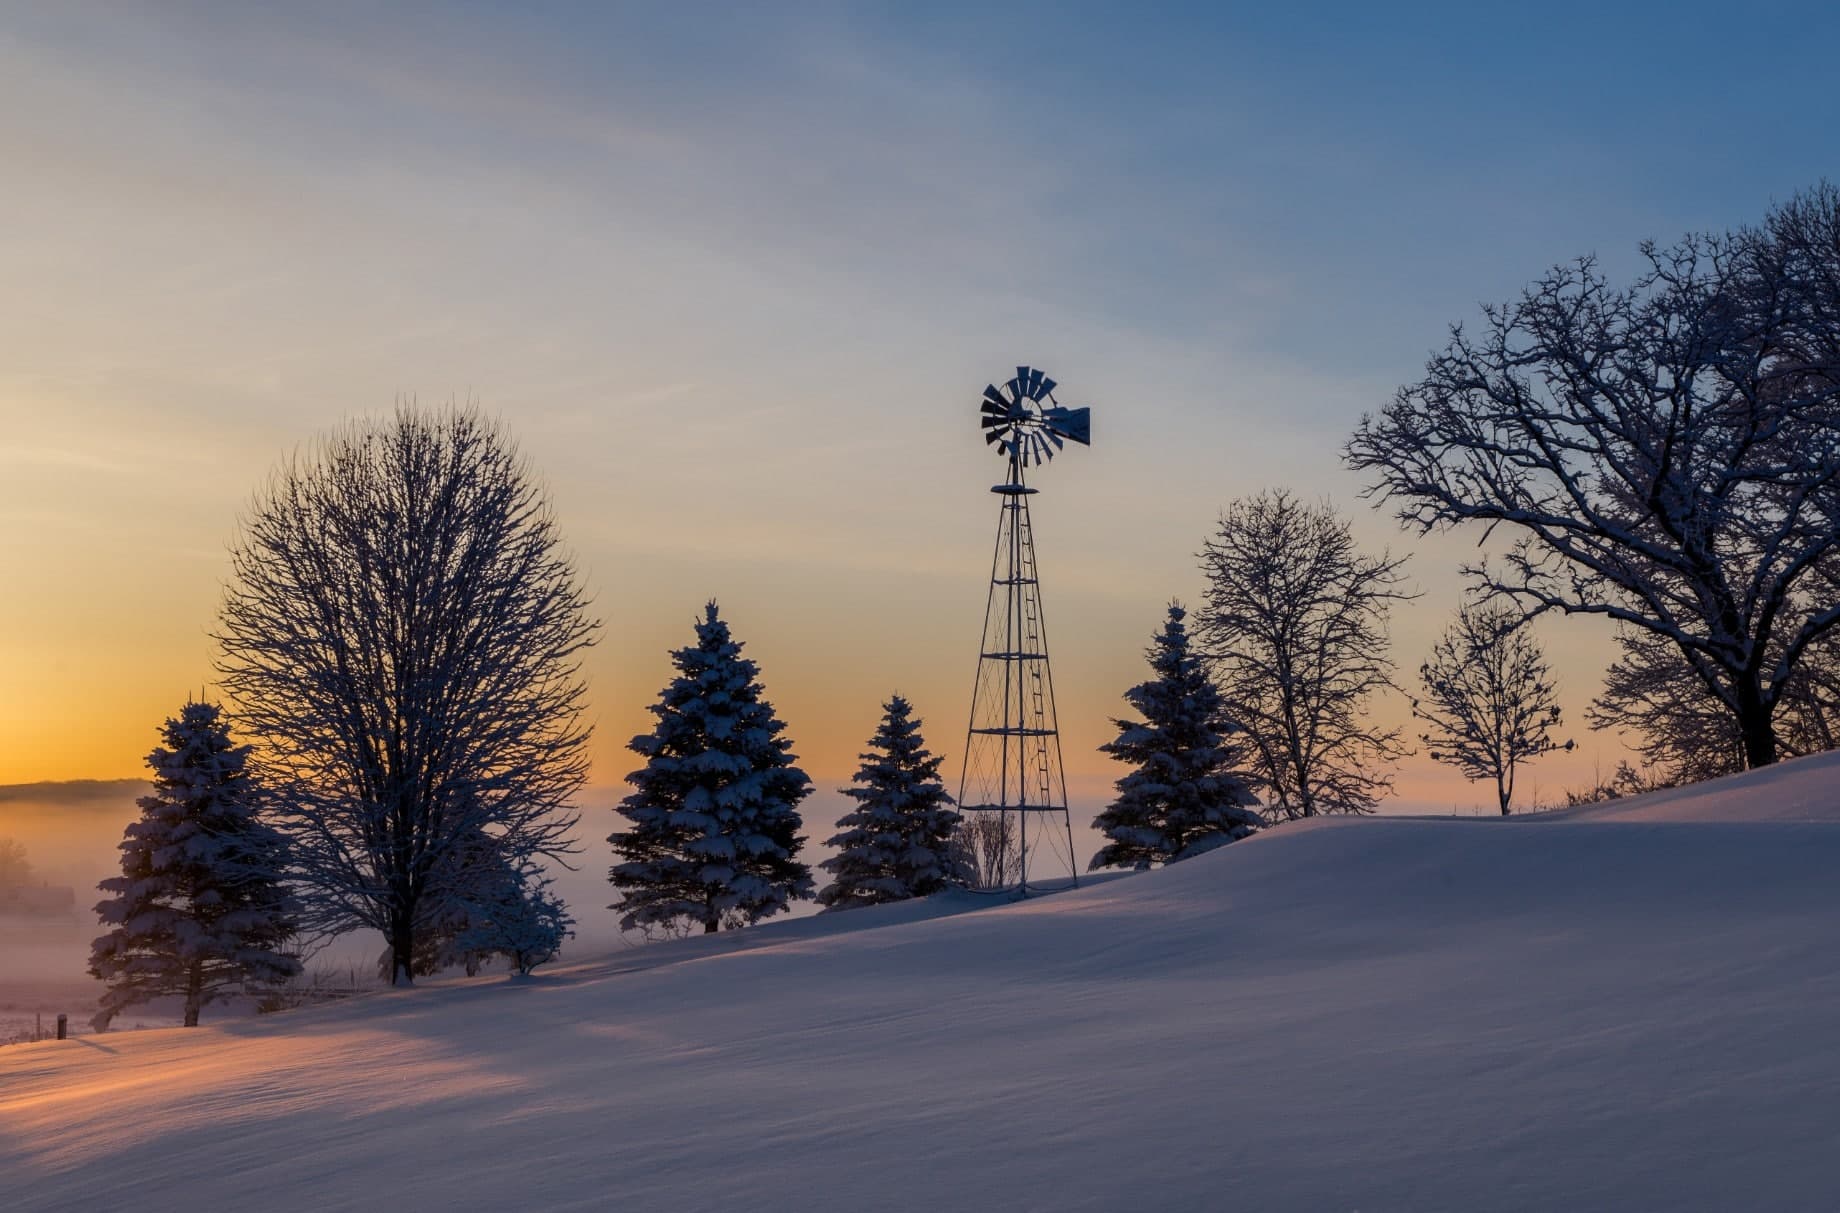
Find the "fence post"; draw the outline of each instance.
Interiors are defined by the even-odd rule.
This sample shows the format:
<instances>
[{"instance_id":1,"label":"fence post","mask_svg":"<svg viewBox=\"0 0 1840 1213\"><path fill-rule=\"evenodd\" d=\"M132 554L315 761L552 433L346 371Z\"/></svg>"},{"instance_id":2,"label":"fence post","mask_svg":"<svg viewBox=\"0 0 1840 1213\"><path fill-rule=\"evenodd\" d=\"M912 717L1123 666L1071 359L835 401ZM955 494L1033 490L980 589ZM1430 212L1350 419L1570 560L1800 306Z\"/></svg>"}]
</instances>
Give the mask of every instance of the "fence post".
<instances>
[{"instance_id":1,"label":"fence post","mask_svg":"<svg viewBox=\"0 0 1840 1213\"><path fill-rule=\"evenodd\" d=\"M56 1039L61 1041L67 1039L68 1033L68 1018L66 1013L58 1013L56 1020Z\"/></svg>"}]
</instances>

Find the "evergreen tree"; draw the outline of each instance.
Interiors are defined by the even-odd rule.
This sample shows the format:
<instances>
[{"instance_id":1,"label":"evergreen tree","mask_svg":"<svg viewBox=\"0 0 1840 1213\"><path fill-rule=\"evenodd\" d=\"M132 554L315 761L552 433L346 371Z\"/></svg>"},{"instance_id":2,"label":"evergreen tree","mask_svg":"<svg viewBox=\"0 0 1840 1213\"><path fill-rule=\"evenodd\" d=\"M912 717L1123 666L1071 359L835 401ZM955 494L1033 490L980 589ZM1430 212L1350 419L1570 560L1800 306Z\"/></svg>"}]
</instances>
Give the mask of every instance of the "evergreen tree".
<instances>
[{"instance_id":1,"label":"evergreen tree","mask_svg":"<svg viewBox=\"0 0 1840 1213\"><path fill-rule=\"evenodd\" d=\"M152 794L139 799L141 818L126 828L121 847L122 876L103 880L98 888L112 896L95 906L102 924L114 928L93 942L89 971L108 985L97 1020L102 1027L123 1008L167 995L183 998L185 1026L197 1025L201 1008L239 991L285 981L300 973L300 962L286 947L295 930L294 903L282 882L287 851L284 837L260 819L255 785L247 766L249 747L233 745L217 705L188 701L178 718L165 721L162 745L147 758L154 775Z\"/></svg>"},{"instance_id":2,"label":"evergreen tree","mask_svg":"<svg viewBox=\"0 0 1840 1213\"><path fill-rule=\"evenodd\" d=\"M758 665L744 658L713 600L696 626L697 642L671 655L678 674L650 709L659 720L653 732L633 738L628 747L645 759L645 766L626 777L635 789L616 808L632 825L608 838L621 861L610 870L610 880L621 893L622 929L700 922L706 932L752 923L786 909L791 899L810 897L813 886L809 868L795 857L804 843L798 804L812 790L757 679Z\"/></svg>"},{"instance_id":3,"label":"evergreen tree","mask_svg":"<svg viewBox=\"0 0 1840 1213\"><path fill-rule=\"evenodd\" d=\"M1182 606L1171 603L1164 628L1145 652L1156 677L1130 689L1124 697L1144 717L1142 721L1114 720L1120 735L1100 749L1134 768L1115 784L1120 795L1093 823L1110 841L1091 860L1092 869L1111 866L1144 869L1158 862L1172 862L1243 837L1265 825L1245 779L1234 771L1237 754L1226 740L1233 727L1223 716L1221 693L1208 676L1200 657L1191 650Z\"/></svg>"},{"instance_id":4,"label":"evergreen tree","mask_svg":"<svg viewBox=\"0 0 1840 1213\"><path fill-rule=\"evenodd\" d=\"M536 967L555 958L564 939L573 936L574 922L562 900L553 893L551 880L532 864L518 870L506 865L499 881L481 886L464 907L465 924L452 941L454 948L467 957L504 956L519 975L527 975Z\"/></svg>"},{"instance_id":5,"label":"evergreen tree","mask_svg":"<svg viewBox=\"0 0 1840 1213\"><path fill-rule=\"evenodd\" d=\"M497 839L480 829L459 840L443 858L454 870L437 871L434 883L449 891L439 900L423 899L410 970L413 977L431 976L455 967L474 977L495 956L503 956L522 974L554 957L563 939L572 936L574 922L562 901L551 893L552 882L529 860L519 864L507 857ZM394 950L386 944L377 962L380 979L390 981L395 964Z\"/></svg>"},{"instance_id":6,"label":"evergreen tree","mask_svg":"<svg viewBox=\"0 0 1840 1213\"><path fill-rule=\"evenodd\" d=\"M827 843L839 852L819 865L834 877L816 898L829 909L843 909L928 895L965 878L960 855L952 843L961 819L937 774L943 758L929 753L908 702L897 694L885 706L885 715L869 745L852 787L840 790L858 805L839 820L839 831Z\"/></svg>"}]
</instances>

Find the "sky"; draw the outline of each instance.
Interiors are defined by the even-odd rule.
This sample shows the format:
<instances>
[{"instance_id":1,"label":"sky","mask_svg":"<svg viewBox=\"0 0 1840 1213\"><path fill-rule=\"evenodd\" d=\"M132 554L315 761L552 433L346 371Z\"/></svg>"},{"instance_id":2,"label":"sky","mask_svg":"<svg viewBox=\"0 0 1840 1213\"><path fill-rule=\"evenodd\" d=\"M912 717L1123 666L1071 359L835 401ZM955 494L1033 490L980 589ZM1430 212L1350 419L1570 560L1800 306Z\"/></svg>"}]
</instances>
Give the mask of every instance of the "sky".
<instances>
[{"instance_id":1,"label":"sky","mask_svg":"<svg viewBox=\"0 0 1840 1213\"><path fill-rule=\"evenodd\" d=\"M1097 809L1118 771L1098 753L1169 599L1201 597L1196 554L1228 500L1277 485L1336 503L1369 547L1408 551L1420 598L1395 619L1395 657L1408 681L1457 602L1470 536L1418 539L1363 502L1338 453L1354 424L1418 371L1448 330L1561 260L1592 251L1622 274L1643 240L1747 222L1840 163L1830 74L1796 49L1833 44L1840 11L1818 5L1430 5L46 5L0 1L0 783L136 776L162 718L214 682L212 629L239 517L278 460L340 420L388 412L395 400L471 401L501 419L542 474L605 631L587 664L595 722L593 783L613 786L704 600L718 598L819 786L843 782L891 691L912 699L955 778L973 677L1001 468L977 435L978 393L1025 362L1059 379L1063 403L1092 406L1094 441L1043 471L1033 509L1075 816ZM1533 794L1553 798L1623 752L1581 721L1609 656L1606 625L1581 619L1545 626L1577 750L1534 768ZM1419 756L1402 767L1399 806L1465 810L1489 797Z\"/></svg>"}]
</instances>

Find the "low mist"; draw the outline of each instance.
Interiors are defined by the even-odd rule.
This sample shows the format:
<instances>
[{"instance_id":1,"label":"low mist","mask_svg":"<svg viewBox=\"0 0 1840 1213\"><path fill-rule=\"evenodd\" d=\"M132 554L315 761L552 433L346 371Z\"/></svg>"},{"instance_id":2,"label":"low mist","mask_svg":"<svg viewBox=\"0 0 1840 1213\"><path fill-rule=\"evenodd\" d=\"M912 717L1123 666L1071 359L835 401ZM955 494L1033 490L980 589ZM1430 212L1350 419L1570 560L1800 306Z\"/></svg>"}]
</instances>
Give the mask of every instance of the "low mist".
<instances>
[{"instance_id":1,"label":"low mist","mask_svg":"<svg viewBox=\"0 0 1840 1213\"><path fill-rule=\"evenodd\" d=\"M69 909L56 913L0 913L0 1037L34 1015L64 1011L86 1020L100 991L85 971L90 943L100 931L94 912L98 881L118 873L118 847L124 828L139 815L136 800L150 789L138 780L0 785L0 838L20 843L31 866L28 883L44 892L39 901L56 900L59 887L71 890ZM612 811L627 789L613 786L586 789L578 802L580 821L573 833L581 849L565 867L550 864L556 888L577 920L575 937L564 944L563 961L642 942L619 932L607 872L613 858L606 837L625 821ZM804 805L807 862L815 865L831 852L823 844L852 803L835 789L843 780L821 780ZM376 932L360 931L343 936L312 954L308 968L372 970L384 946ZM1091 809L1074 810L1076 852L1083 860L1098 843L1087 825ZM791 910L796 917L815 912L816 904L804 901ZM1080 789L1096 800L1097 788ZM820 887L825 873L813 871Z\"/></svg>"}]
</instances>

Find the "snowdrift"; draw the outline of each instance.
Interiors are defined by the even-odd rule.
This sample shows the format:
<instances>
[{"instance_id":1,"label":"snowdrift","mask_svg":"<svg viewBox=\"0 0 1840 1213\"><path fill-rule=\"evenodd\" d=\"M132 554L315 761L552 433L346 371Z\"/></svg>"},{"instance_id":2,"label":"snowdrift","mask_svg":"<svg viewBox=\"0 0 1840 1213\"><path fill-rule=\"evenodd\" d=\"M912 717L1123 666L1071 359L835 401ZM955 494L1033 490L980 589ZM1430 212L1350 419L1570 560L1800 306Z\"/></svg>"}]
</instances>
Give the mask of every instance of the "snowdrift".
<instances>
[{"instance_id":1,"label":"snowdrift","mask_svg":"<svg viewBox=\"0 0 1840 1213\"><path fill-rule=\"evenodd\" d=\"M1365 819L1288 826L1168 869L1010 906L962 895L618 953L532 979L436 985L337 1007L195 1030L150 1031L0 1049L0 1202L10 1209L632 1209L1009 1209L1206 1210L1810 1209L1840 1206L1840 1032L1840 756L1826 756L1684 792L1526 820Z\"/></svg>"}]
</instances>

